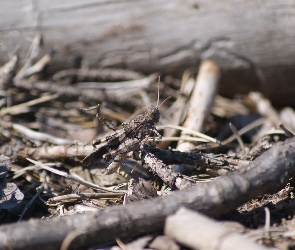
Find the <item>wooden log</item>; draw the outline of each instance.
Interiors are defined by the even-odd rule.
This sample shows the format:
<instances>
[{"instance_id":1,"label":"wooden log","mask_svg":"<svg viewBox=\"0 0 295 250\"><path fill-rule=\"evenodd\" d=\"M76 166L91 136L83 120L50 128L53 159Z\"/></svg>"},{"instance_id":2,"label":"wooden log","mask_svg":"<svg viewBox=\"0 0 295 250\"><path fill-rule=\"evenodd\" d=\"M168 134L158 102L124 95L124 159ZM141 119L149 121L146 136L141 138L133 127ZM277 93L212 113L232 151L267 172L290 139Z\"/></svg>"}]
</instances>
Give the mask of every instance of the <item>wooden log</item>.
<instances>
[{"instance_id":1,"label":"wooden log","mask_svg":"<svg viewBox=\"0 0 295 250\"><path fill-rule=\"evenodd\" d=\"M36 2L28 0L18 0L14 1L2 0L0 11L1 18L0 29L1 50L0 55L0 63L5 63L17 48L23 59L35 35L40 32L43 36L44 46L40 54L40 58L51 49L55 48L58 52L50 67L53 70L72 66L76 60L82 57L92 66L111 66L131 68L146 73L161 71L165 73L182 74L184 69L189 68L195 72L201 59L212 59L222 66L223 72L221 79L221 93L228 96L240 92L256 89L260 89L272 100L278 103L291 104L295 103L294 95L295 91L294 78L295 53L294 46L295 31L294 27L295 17L295 2L288 0L279 1L274 0L266 1L228 0L221 3L213 0L201 0L197 1L185 0L166 1L162 0L140 1L103 1L95 0L49 1L41 0Z\"/></svg>"}]
</instances>

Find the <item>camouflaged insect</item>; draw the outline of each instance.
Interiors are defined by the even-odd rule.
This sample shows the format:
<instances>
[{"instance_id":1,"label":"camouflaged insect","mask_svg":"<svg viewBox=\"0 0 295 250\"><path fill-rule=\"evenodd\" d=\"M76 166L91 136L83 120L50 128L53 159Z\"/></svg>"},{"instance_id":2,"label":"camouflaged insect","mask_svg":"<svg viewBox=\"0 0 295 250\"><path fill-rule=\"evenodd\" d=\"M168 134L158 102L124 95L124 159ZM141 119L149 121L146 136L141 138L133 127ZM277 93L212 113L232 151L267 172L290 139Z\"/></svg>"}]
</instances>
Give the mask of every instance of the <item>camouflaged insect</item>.
<instances>
[{"instance_id":1,"label":"camouflaged insect","mask_svg":"<svg viewBox=\"0 0 295 250\"><path fill-rule=\"evenodd\" d=\"M138 150L141 144L153 133L160 137L161 136L154 125L159 122L160 117L159 106L158 104L159 100L159 92L158 94L158 100L156 106L152 105L148 107L147 111L143 114L137 116L129 123L123 123L122 126L123 128L115 131L112 135L108 136L103 140L96 142L95 145L99 144L98 145L97 149L89 155L82 160L82 166L88 166L92 165L101 159L108 161L114 160L107 168L107 173L111 173L115 171L119 166L118 162L124 158L126 154L132 151ZM98 118L107 126L112 129L106 122L106 121L97 114Z\"/></svg>"}]
</instances>

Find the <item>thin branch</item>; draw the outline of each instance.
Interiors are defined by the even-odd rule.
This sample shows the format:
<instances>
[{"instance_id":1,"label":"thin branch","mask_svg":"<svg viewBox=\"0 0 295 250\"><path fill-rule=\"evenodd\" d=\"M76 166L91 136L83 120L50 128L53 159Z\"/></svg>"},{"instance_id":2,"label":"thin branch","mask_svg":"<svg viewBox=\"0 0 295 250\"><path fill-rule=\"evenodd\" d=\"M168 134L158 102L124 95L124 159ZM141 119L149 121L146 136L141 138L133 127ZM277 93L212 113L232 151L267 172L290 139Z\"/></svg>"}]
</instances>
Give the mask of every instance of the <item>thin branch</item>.
<instances>
[{"instance_id":1,"label":"thin branch","mask_svg":"<svg viewBox=\"0 0 295 250\"><path fill-rule=\"evenodd\" d=\"M30 201L26 206L22 212L17 222L20 222L22 219L24 215L29 208L33 203L38 196L40 195L43 190L41 187L38 191L33 197Z\"/></svg>"},{"instance_id":2,"label":"thin branch","mask_svg":"<svg viewBox=\"0 0 295 250\"><path fill-rule=\"evenodd\" d=\"M23 78L27 78L35 74L42 72L44 69L49 63L52 59L54 52L47 54L44 56L37 62L33 65L29 67L22 72L21 76L22 80Z\"/></svg>"},{"instance_id":3,"label":"thin branch","mask_svg":"<svg viewBox=\"0 0 295 250\"><path fill-rule=\"evenodd\" d=\"M255 128L264 124L266 119L265 118L261 118L257 120L256 120L253 122L252 122L246 126L241 129L237 131L239 136L241 136L246 133ZM225 145L231 142L237 138L235 137L237 136L233 135L231 136L223 141L222 140L222 145Z\"/></svg>"},{"instance_id":4,"label":"thin branch","mask_svg":"<svg viewBox=\"0 0 295 250\"><path fill-rule=\"evenodd\" d=\"M143 149L144 151L152 153L157 158L162 161L163 161L163 163L168 165L177 164L200 165L198 166L208 166L203 154L199 154L194 152L183 152L175 150L164 150L144 144Z\"/></svg>"},{"instance_id":5,"label":"thin branch","mask_svg":"<svg viewBox=\"0 0 295 250\"><path fill-rule=\"evenodd\" d=\"M196 136L203 139L208 142L211 142L219 144L217 139L213 138L202 133L189 128L187 128L180 126L169 124L167 125L165 125L157 126L157 130L158 128L159 130L165 128L172 128L180 130L186 133L187 134L195 135Z\"/></svg>"},{"instance_id":6,"label":"thin branch","mask_svg":"<svg viewBox=\"0 0 295 250\"><path fill-rule=\"evenodd\" d=\"M16 115L14 114L19 114L24 109L28 107L42 103L53 100L59 97L59 95L58 94L55 94L51 95L47 95L30 101L16 105L6 108L2 108L0 111L0 117L5 115L7 114Z\"/></svg>"},{"instance_id":7,"label":"thin branch","mask_svg":"<svg viewBox=\"0 0 295 250\"><path fill-rule=\"evenodd\" d=\"M118 193L113 193L109 192L111 193L84 193L74 194L62 195L50 198L47 202L48 205L56 205L62 203L68 202L72 202L74 200L93 199L99 199L104 198L102 199L118 198L124 195L122 192L122 194Z\"/></svg>"},{"instance_id":8,"label":"thin branch","mask_svg":"<svg viewBox=\"0 0 295 250\"><path fill-rule=\"evenodd\" d=\"M127 192L125 191L112 190L100 187L99 186L92 183L86 181L81 178L78 178L64 172L50 167L37 161L27 158L27 160L39 167L49 171L55 174L59 175L63 177L79 183L87 187L94 188L92 189L99 190L105 192L106 192L118 193L123 195Z\"/></svg>"},{"instance_id":9,"label":"thin branch","mask_svg":"<svg viewBox=\"0 0 295 250\"><path fill-rule=\"evenodd\" d=\"M38 140L53 143L51 144L62 145L66 145L73 144L73 141L57 137L44 133L35 131L28 128L22 125L13 123L15 124L12 124L12 128L16 131L22 134L28 138L32 140Z\"/></svg>"},{"instance_id":10,"label":"thin branch","mask_svg":"<svg viewBox=\"0 0 295 250\"><path fill-rule=\"evenodd\" d=\"M229 123L229 126L231 130L235 136L242 150L242 152L245 152L245 146L240 135L239 135L237 130L233 124L231 123Z\"/></svg>"},{"instance_id":11,"label":"thin branch","mask_svg":"<svg viewBox=\"0 0 295 250\"><path fill-rule=\"evenodd\" d=\"M192 129L199 132L202 132L207 115L210 113L212 104L214 100L219 80L220 73L220 69L219 65L215 62L211 60L205 60L201 63L195 85L190 101L187 116L183 126L187 128ZM187 151L194 146L192 143L178 141L177 149L181 151ZM182 131L181 136L185 136L186 132Z\"/></svg>"},{"instance_id":12,"label":"thin branch","mask_svg":"<svg viewBox=\"0 0 295 250\"><path fill-rule=\"evenodd\" d=\"M143 146L141 147L142 151L142 153L141 151L143 161L150 167L152 171L158 175L166 184L173 188L183 189L185 188L194 185L190 181L184 178L181 174L177 173L176 173L170 168L169 168L150 151L149 152L148 147Z\"/></svg>"},{"instance_id":13,"label":"thin branch","mask_svg":"<svg viewBox=\"0 0 295 250\"><path fill-rule=\"evenodd\" d=\"M26 61L26 62L23 67L22 67L18 73L15 78L18 79L24 78L23 77L23 75L28 68L31 67L34 61L38 55L40 50L41 44L41 38L42 40L41 34L37 34L34 39L32 43L31 44L30 48L27 55L29 57Z\"/></svg>"},{"instance_id":14,"label":"thin branch","mask_svg":"<svg viewBox=\"0 0 295 250\"><path fill-rule=\"evenodd\" d=\"M284 131L286 135L290 138L294 137L294 134L283 125L285 124L280 124L279 127Z\"/></svg>"}]
</instances>

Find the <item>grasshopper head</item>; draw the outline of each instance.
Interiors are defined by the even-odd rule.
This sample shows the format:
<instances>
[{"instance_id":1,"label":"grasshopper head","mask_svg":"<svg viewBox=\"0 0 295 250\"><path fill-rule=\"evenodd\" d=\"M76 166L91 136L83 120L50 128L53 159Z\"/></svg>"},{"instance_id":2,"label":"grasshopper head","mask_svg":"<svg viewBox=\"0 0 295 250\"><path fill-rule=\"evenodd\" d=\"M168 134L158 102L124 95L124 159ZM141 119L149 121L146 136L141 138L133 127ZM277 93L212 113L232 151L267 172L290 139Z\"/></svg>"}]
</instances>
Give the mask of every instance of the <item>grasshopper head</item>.
<instances>
[{"instance_id":1,"label":"grasshopper head","mask_svg":"<svg viewBox=\"0 0 295 250\"><path fill-rule=\"evenodd\" d=\"M158 106L151 105L151 107L150 105L147 111L147 117L150 122L154 123L158 123L160 119L160 114Z\"/></svg>"}]
</instances>

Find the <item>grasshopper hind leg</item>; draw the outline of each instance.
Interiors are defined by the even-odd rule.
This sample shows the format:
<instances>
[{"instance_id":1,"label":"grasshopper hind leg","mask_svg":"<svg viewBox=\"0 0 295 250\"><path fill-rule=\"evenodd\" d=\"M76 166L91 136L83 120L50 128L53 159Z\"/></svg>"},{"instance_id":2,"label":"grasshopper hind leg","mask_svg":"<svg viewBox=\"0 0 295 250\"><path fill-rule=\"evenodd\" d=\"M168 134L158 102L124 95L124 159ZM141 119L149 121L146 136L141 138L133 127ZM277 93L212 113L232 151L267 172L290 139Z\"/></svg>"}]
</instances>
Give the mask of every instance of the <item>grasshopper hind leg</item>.
<instances>
[{"instance_id":1,"label":"grasshopper hind leg","mask_svg":"<svg viewBox=\"0 0 295 250\"><path fill-rule=\"evenodd\" d=\"M107 153L107 152L106 148L101 148L93 152L89 155L85 157L82 161L82 165L85 167L86 167L90 166L94 164L103 157L103 155Z\"/></svg>"}]
</instances>

